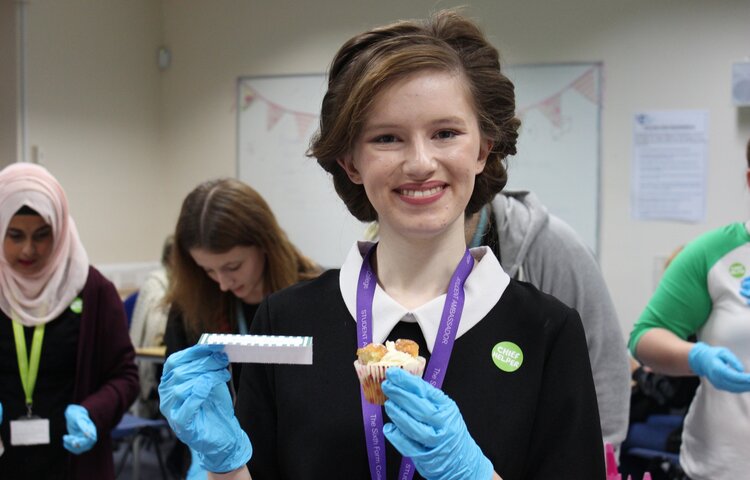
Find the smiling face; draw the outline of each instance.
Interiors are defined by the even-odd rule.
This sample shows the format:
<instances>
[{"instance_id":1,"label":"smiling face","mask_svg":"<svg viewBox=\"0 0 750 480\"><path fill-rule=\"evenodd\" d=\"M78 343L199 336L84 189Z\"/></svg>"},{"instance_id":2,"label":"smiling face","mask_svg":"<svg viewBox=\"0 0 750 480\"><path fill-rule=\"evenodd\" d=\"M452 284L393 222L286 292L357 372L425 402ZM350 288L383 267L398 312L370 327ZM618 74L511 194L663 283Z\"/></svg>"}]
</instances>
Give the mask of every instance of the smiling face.
<instances>
[{"instance_id":1,"label":"smiling face","mask_svg":"<svg viewBox=\"0 0 750 480\"><path fill-rule=\"evenodd\" d=\"M482 172L490 147L490 142L482 139L476 113L461 75L431 70L419 72L397 81L377 96L350 155L339 161L352 181L363 185L370 201L377 212L381 230L392 230L404 236L427 237L456 228L463 234L464 211L473 191L476 175Z\"/></svg>"},{"instance_id":2,"label":"smiling face","mask_svg":"<svg viewBox=\"0 0 750 480\"><path fill-rule=\"evenodd\" d=\"M53 233L52 228L40 215L24 214L16 214L11 219L5 234L3 248L3 252L8 265L19 274L26 276L31 276L38 273L47 265L53 249Z\"/></svg>"},{"instance_id":3,"label":"smiling face","mask_svg":"<svg viewBox=\"0 0 750 480\"><path fill-rule=\"evenodd\" d=\"M259 303L263 297L264 293L263 279L265 267L265 254L258 246L236 246L225 253L215 253L204 249L196 248L190 250L190 254L193 259L206 273L209 277L217 283L222 291L229 291L237 297L247 303Z\"/></svg>"}]
</instances>

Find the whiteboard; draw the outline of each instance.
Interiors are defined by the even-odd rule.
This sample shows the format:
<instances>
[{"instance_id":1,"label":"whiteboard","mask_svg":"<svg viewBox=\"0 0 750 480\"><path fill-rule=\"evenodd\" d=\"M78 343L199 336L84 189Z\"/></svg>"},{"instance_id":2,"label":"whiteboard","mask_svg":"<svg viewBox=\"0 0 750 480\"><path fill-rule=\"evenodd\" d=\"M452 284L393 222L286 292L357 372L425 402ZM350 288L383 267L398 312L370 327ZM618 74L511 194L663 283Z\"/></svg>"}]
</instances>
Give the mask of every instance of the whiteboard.
<instances>
[{"instance_id":1,"label":"whiteboard","mask_svg":"<svg viewBox=\"0 0 750 480\"><path fill-rule=\"evenodd\" d=\"M325 267L340 266L354 241L362 238L366 226L352 216L336 193L329 175L313 159L305 156L311 137L318 126L320 105L326 88L326 77L322 74L303 75L239 77L237 88L237 177L257 190L267 201L292 242L304 253ZM516 85L517 111L523 122L518 144L518 154L508 160L510 189L528 189L534 191L551 211L572 225L594 252L598 250L599 174L601 86L601 64L546 64L507 67L506 72Z\"/></svg>"},{"instance_id":2,"label":"whiteboard","mask_svg":"<svg viewBox=\"0 0 750 480\"><path fill-rule=\"evenodd\" d=\"M550 212L566 221L596 254L599 250L600 174L601 79L602 73L601 64L551 64L514 66L507 68L506 73L516 86L517 115L523 120L516 155L508 159L508 183L506 189L534 191Z\"/></svg>"}]
</instances>

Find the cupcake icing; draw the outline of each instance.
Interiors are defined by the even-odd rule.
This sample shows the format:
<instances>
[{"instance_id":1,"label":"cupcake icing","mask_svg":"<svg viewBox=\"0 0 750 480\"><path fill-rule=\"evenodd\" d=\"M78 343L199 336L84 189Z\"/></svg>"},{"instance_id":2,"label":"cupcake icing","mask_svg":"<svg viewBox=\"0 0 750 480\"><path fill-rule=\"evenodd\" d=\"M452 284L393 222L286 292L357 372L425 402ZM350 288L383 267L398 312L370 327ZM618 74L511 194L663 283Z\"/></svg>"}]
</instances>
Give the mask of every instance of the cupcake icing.
<instances>
[{"instance_id":1,"label":"cupcake icing","mask_svg":"<svg viewBox=\"0 0 750 480\"><path fill-rule=\"evenodd\" d=\"M411 365L415 365L419 363L416 357L408 353L397 350L395 342L391 341L387 341L385 344L387 351L380 361L374 362L380 365L405 367Z\"/></svg>"}]
</instances>

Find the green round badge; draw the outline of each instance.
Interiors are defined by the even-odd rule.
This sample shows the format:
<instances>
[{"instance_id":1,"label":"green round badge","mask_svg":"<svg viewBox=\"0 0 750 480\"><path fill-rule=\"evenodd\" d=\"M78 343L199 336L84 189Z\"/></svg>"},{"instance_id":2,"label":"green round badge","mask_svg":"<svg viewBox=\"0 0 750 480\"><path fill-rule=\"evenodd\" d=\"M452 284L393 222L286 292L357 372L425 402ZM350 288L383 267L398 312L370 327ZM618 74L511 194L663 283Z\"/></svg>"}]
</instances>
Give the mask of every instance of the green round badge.
<instances>
[{"instance_id":1,"label":"green round badge","mask_svg":"<svg viewBox=\"0 0 750 480\"><path fill-rule=\"evenodd\" d=\"M73 301L70 306L70 310L74 313L79 314L82 312L83 306L82 298L78 297L73 300Z\"/></svg>"},{"instance_id":2,"label":"green round badge","mask_svg":"<svg viewBox=\"0 0 750 480\"><path fill-rule=\"evenodd\" d=\"M739 278L745 275L746 271L746 267L741 263L739 262L735 262L730 265L729 270L730 275L736 278Z\"/></svg>"},{"instance_id":3,"label":"green round badge","mask_svg":"<svg viewBox=\"0 0 750 480\"><path fill-rule=\"evenodd\" d=\"M514 372L523 364L523 354L520 348L515 343L508 341L504 341L495 345L492 350L492 359L495 365L501 370L507 372Z\"/></svg>"}]
</instances>

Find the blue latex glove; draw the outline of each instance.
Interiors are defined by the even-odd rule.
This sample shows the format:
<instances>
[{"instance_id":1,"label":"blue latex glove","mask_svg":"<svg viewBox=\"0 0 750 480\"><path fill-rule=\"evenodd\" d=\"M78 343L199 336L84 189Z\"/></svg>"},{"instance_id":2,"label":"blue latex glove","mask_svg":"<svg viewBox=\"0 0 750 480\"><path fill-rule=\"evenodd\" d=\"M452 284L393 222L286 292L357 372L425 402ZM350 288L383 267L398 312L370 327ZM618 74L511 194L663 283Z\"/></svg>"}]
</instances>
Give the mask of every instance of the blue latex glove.
<instances>
[{"instance_id":1,"label":"blue latex glove","mask_svg":"<svg viewBox=\"0 0 750 480\"><path fill-rule=\"evenodd\" d=\"M86 408L80 405L72 404L67 406L64 414L66 420L67 434L63 436L63 445L65 449L74 454L78 455L91 449L97 441L97 432L95 424L92 421Z\"/></svg>"},{"instance_id":2,"label":"blue latex glove","mask_svg":"<svg viewBox=\"0 0 750 480\"><path fill-rule=\"evenodd\" d=\"M202 467L211 472L223 473L237 469L248 462L252 454L252 447L248 436L241 428L234 414L232 400L226 383L232 378L227 368L229 364L226 354L222 352L223 347L216 345L197 345L171 355L165 363L159 390L161 411L179 439L193 449Z\"/></svg>"},{"instance_id":3,"label":"blue latex glove","mask_svg":"<svg viewBox=\"0 0 750 480\"><path fill-rule=\"evenodd\" d=\"M698 375L706 377L717 389L738 393L750 391L750 373L746 373L741 362L728 348L711 346L703 342L698 342L690 350L688 356L689 367Z\"/></svg>"},{"instance_id":4,"label":"blue latex glove","mask_svg":"<svg viewBox=\"0 0 750 480\"><path fill-rule=\"evenodd\" d=\"M388 399L385 403L385 409L392 422L384 425L383 430L385 435L401 454L411 458L416 468L422 476L431 480L489 480L493 477L494 468L470 435L456 403L441 391L418 377L399 368L391 368L386 371L386 379L382 384L382 388Z\"/></svg>"},{"instance_id":5,"label":"blue latex glove","mask_svg":"<svg viewBox=\"0 0 750 480\"><path fill-rule=\"evenodd\" d=\"M739 292L742 297L744 297L745 300L748 305L750 305L750 276L746 277L742 280Z\"/></svg>"},{"instance_id":6,"label":"blue latex glove","mask_svg":"<svg viewBox=\"0 0 750 480\"><path fill-rule=\"evenodd\" d=\"M2 403L0 403L0 424L2 423L3 413Z\"/></svg>"},{"instance_id":7,"label":"blue latex glove","mask_svg":"<svg viewBox=\"0 0 750 480\"><path fill-rule=\"evenodd\" d=\"M191 457L191 463L188 471L186 475L186 480L207 480L207 472L201 466L197 454L194 450L190 449Z\"/></svg>"}]
</instances>

